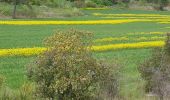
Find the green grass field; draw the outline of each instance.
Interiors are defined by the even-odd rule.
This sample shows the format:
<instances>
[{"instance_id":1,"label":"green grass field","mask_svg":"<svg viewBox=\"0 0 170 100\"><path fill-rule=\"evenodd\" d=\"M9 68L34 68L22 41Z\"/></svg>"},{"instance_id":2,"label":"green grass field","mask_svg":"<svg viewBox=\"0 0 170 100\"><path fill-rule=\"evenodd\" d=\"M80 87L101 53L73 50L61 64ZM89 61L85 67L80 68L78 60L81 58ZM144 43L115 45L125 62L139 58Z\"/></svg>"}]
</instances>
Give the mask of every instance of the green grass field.
<instances>
[{"instance_id":1,"label":"green grass field","mask_svg":"<svg viewBox=\"0 0 170 100\"><path fill-rule=\"evenodd\" d=\"M134 40L131 40L131 38L147 37L160 36L164 36L161 34L137 34L143 32L166 32L170 31L170 28L165 28L170 26L170 24L161 24L153 22L135 22L131 23L127 23L108 25L0 25L0 49L18 48L33 47L43 47L43 39L53 34L55 30L63 30L73 28L82 30L86 30L90 31L94 33L94 39L106 38L111 37L121 37L125 36L130 38L130 40L126 41L113 41L101 43L96 43L95 45L111 44L116 43L127 43L138 42ZM144 80L142 80L139 73L137 69L138 65L141 63L151 55L151 49L144 48L146 49L131 49L111 51L102 52L98 52L94 53L95 57L98 59L104 59L111 60L116 59L121 65L120 93L121 97L127 100L135 100L140 98L143 99L145 94L144 93ZM0 57L0 75L6 76L6 82L9 87L15 89L19 88L23 84L27 82L26 74L26 65L28 64L36 58L35 56L28 57L20 56L16 56L14 57ZM98 20L96 19L108 20L99 17L93 16L92 13L97 13L120 14L118 13L127 14L166 14L166 15L170 14L169 12L147 11L122 10L114 10L86 10L82 11L87 15L85 16L71 18L59 19L31 19L34 20ZM131 35L127 33L135 33ZM1 20L8 20L6 19L0 19ZM26 20L25 18L21 20ZM142 41L138 41L139 42L143 42Z\"/></svg>"}]
</instances>

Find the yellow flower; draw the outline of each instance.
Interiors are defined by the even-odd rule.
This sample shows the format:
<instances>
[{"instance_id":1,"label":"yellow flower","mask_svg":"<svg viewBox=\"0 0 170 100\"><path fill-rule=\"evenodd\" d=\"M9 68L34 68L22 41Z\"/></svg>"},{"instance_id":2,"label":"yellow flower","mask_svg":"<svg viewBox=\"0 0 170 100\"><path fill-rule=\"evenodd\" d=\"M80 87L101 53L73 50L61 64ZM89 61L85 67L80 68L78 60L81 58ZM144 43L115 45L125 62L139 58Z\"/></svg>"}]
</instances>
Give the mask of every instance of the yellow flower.
<instances>
[{"instance_id":1,"label":"yellow flower","mask_svg":"<svg viewBox=\"0 0 170 100\"><path fill-rule=\"evenodd\" d=\"M86 25L101 24L117 24L124 23L135 22L142 21L144 20L136 19L122 19L120 20L96 20L80 21L0 21L0 25Z\"/></svg>"},{"instance_id":2,"label":"yellow flower","mask_svg":"<svg viewBox=\"0 0 170 100\"><path fill-rule=\"evenodd\" d=\"M46 48L36 47L34 48L25 48L11 49L0 49L0 56L10 56L21 55L26 56L37 55L41 53L46 50Z\"/></svg>"},{"instance_id":3,"label":"yellow flower","mask_svg":"<svg viewBox=\"0 0 170 100\"><path fill-rule=\"evenodd\" d=\"M130 40L126 37L114 37L116 38L111 37L110 38L106 38L98 39L94 40L94 42L104 42L115 41L128 40Z\"/></svg>"},{"instance_id":4,"label":"yellow flower","mask_svg":"<svg viewBox=\"0 0 170 100\"><path fill-rule=\"evenodd\" d=\"M161 20L162 19L166 19L170 18L170 17L166 17L162 16L158 17L152 17L148 16L150 17L144 16L146 17L141 16L137 17L139 16L106 16L104 17L100 17L103 18L107 18L105 19L113 18L117 18L121 19L119 18L123 19L121 18L126 19L157 19Z\"/></svg>"},{"instance_id":5,"label":"yellow flower","mask_svg":"<svg viewBox=\"0 0 170 100\"><path fill-rule=\"evenodd\" d=\"M114 50L121 49L136 48L141 48L156 47L161 47L165 45L165 42L163 41L153 41L149 42L141 42L135 43L115 44L106 45L98 46L92 46L90 49L93 51L97 51L95 52L101 51L105 51ZM0 49L0 56L26 56L37 55L45 51L46 49L47 51L47 48L41 47L37 47L33 48L25 48L9 49Z\"/></svg>"},{"instance_id":6,"label":"yellow flower","mask_svg":"<svg viewBox=\"0 0 170 100\"><path fill-rule=\"evenodd\" d=\"M107 17L112 16L116 16L129 17L165 17L169 18L170 16L168 15L154 14L107 14L97 13L93 13L93 15L98 16L109 16Z\"/></svg>"},{"instance_id":7,"label":"yellow flower","mask_svg":"<svg viewBox=\"0 0 170 100\"><path fill-rule=\"evenodd\" d=\"M114 50L121 49L136 48L141 48L156 47L161 47L165 45L165 42L163 41L152 41L150 42L143 42L133 43L119 44L112 44L108 45L96 46L92 46L91 50L92 49L94 51L105 51Z\"/></svg>"},{"instance_id":8,"label":"yellow flower","mask_svg":"<svg viewBox=\"0 0 170 100\"><path fill-rule=\"evenodd\" d=\"M112 37L97 39L92 42L98 43L96 42L105 42L118 41L123 41L121 40L125 41L129 40L140 41L155 40L165 40L166 37L155 36L153 37L143 37L135 38L121 37ZM158 33L153 33L156 34ZM142 34L144 34L143 32Z\"/></svg>"}]
</instances>

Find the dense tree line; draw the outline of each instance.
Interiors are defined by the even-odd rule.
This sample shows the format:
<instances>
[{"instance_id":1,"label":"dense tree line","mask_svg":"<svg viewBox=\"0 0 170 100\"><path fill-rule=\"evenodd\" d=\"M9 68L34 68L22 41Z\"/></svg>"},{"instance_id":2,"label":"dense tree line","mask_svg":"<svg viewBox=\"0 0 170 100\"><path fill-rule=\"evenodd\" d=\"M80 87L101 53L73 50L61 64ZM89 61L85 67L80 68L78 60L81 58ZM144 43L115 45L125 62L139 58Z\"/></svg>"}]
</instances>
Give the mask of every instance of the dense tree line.
<instances>
[{"instance_id":1,"label":"dense tree line","mask_svg":"<svg viewBox=\"0 0 170 100\"><path fill-rule=\"evenodd\" d=\"M138 2L149 3L157 5L156 9L159 10L164 10L164 6L165 7L170 4L170 0L0 0L0 2L5 2L11 4L15 5L14 6L13 11L13 18L15 18L17 6L18 5L24 4L25 5L31 10L32 10L32 5L39 5L37 6L44 5L58 7L60 7L58 3L65 2L70 2L70 5L72 5L72 4L77 7L90 7L107 6L112 6L117 4L121 4L123 3L127 5L133 4L131 3L134 2ZM86 6L86 2L89 5L91 6ZM76 6L77 5L79 6Z\"/></svg>"},{"instance_id":2,"label":"dense tree line","mask_svg":"<svg viewBox=\"0 0 170 100\"><path fill-rule=\"evenodd\" d=\"M106 5L120 3L118 2L128 3L136 1L137 3L138 1L141 2L151 3L160 4L167 5L170 1L170 0L67 0L65 1L76 2L80 2L91 1L97 4L101 4ZM16 2L21 3L27 3L28 2L33 5L39 5L43 4L47 2L52 2L52 3L57 1L61 1L59 0L0 0L2 2L12 3L16 1Z\"/></svg>"}]
</instances>

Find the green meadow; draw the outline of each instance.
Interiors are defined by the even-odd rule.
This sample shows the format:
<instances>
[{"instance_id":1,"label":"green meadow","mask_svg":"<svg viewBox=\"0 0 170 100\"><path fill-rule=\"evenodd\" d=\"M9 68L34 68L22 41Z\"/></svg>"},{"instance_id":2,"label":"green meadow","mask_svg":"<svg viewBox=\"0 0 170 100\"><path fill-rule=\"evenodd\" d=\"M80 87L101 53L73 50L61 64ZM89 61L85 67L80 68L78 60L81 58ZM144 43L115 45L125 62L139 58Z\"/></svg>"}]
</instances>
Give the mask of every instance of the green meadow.
<instances>
[{"instance_id":1,"label":"green meadow","mask_svg":"<svg viewBox=\"0 0 170 100\"><path fill-rule=\"evenodd\" d=\"M43 40L49 36L53 34L58 30L66 30L72 28L76 29L89 31L94 33L94 40L99 39L113 37L111 38L128 37L130 40L118 40L102 42L98 43L94 43L94 45L105 45L109 44L128 43L145 42L151 40L140 40L136 41L135 39L142 37L148 38L157 36L158 37L162 37L166 34L148 34L151 32L161 32L165 33L170 31L170 24L162 24L155 22L133 22L129 23L113 24L89 25L0 25L0 49L24 48L39 47L43 47ZM152 48L143 48L139 49L126 49L101 52L93 52L94 56L98 59L107 59L108 62L113 60L121 66L120 75L120 96L126 100L135 100L141 98L141 99L145 97L144 88L145 81L141 78L137 68L139 64L143 62L145 59L149 58L152 53ZM26 66L36 58L36 56L14 56L10 57L8 56L6 57L0 57L0 75L3 75L6 79L6 83L10 88L15 89L19 88L24 83L28 82L26 75ZM39 19L28 19L31 20L112 20L116 18L112 18L106 19L99 16L94 16L93 13L112 14L153 14L170 15L170 13L165 11L160 12L158 11L151 11L129 10L118 10L109 9L105 10L83 10L85 16L67 18ZM139 34L144 31L147 34ZM15 19L18 20L28 20L26 19ZM2 21L8 19L0 19Z\"/></svg>"}]
</instances>

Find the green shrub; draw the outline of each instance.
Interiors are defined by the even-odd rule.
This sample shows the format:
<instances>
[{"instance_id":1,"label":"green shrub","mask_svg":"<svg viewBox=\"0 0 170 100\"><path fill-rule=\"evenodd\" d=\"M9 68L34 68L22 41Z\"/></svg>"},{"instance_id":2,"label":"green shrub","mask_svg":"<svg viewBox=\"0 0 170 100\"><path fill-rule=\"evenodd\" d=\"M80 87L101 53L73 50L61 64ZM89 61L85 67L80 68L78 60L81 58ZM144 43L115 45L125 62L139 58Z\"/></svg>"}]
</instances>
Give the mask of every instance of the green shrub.
<instances>
[{"instance_id":1,"label":"green shrub","mask_svg":"<svg viewBox=\"0 0 170 100\"><path fill-rule=\"evenodd\" d=\"M0 1L0 14L7 16L11 16L12 12L12 6L6 3L1 3Z\"/></svg>"},{"instance_id":2,"label":"green shrub","mask_svg":"<svg viewBox=\"0 0 170 100\"><path fill-rule=\"evenodd\" d=\"M35 18L37 15L37 13L33 6L32 6L31 10L27 5L19 5L17 9L16 15L19 17L25 17L29 18L27 17L31 18Z\"/></svg>"},{"instance_id":3,"label":"green shrub","mask_svg":"<svg viewBox=\"0 0 170 100\"><path fill-rule=\"evenodd\" d=\"M64 12L66 13L63 13L59 16L66 17L78 16L82 16L84 14L77 8L73 8L71 9Z\"/></svg>"},{"instance_id":4,"label":"green shrub","mask_svg":"<svg viewBox=\"0 0 170 100\"><path fill-rule=\"evenodd\" d=\"M117 83L117 81L116 77L115 77L112 69L114 64L111 66L102 63L93 58L92 55L91 51L89 49L91 45L91 34L90 32L80 31L75 30L71 29L72 30L64 31L57 31L55 35L48 38L45 43L48 48L48 50L38 57L38 58L35 63L31 64L28 68L28 77L35 82L36 82L37 87L36 92L39 97L47 98L52 100L56 99L63 100L87 100L98 97L97 94L101 94L101 90L104 91L103 87L106 85L107 87L105 92L109 94L111 90L113 93L117 92L117 84L114 84L114 82ZM111 95L115 97L115 94Z\"/></svg>"},{"instance_id":5,"label":"green shrub","mask_svg":"<svg viewBox=\"0 0 170 100\"><path fill-rule=\"evenodd\" d=\"M162 98L170 95L170 72L169 74L170 70L170 37L168 34L168 40L167 38L166 45L165 44L164 48L158 49L158 48L153 51L153 55L142 64L139 67L139 71L141 74L142 78L146 80L146 89L145 87L146 92L152 92L156 94L160 97L161 100L163 100Z\"/></svg>"},{"instance_id":6,"label":"green shrub","mask_svg":"<svg viewBox=\"0 0 170 100\"><path fill-rule=\"evenodd\" d=\"M160 65L160 62L162 58L161 53L162 53L161 51L162 49L157 48L157 49L152 51L153 53L151 57L151 58L145 60L144 63L139 66L139 72L141 73L142 79L143 77L146 81L145 91L148 92L154 91L153 90L153 86L154 88L152 81L153 83L152 79L156 69L159 69Z\"/></svg>"},{"instance_id":7,"label":"green shrub","mask_svg":"<svg viewBox=\"0 0 170 100\"><path fill-rule=\"evenodd\" d=\"M75 0L74 2L74 6L80 8L85 7L85 0Z\"/></svg>"},{"instance_id":8,"label":"green shrub","mask_svg":"<svg viewBox=\"0 0 170 100\"><path fill-rule=\"evenodd\" d=\"M94 2L99 5L110 6L114 5L113 4L113 0L91 0Z\"/></svg>"},{"instance_id":9,"label":"green shrub","mask_svg":"<svg viewBox=\"0 0 170 100\"><path fill-rule=\"evenodd\" d=\"M32 5L32 9L30 9L27 5L21 4L23 5L18 5L17 8L16 12L16 16L20 18L21 17L30 17L30 18L38 16L37 15L37 13L33 6ZM0 3L0 14L7 16L12 16L13 9L13 5L5 3Z\"/></svg>"},{"instance_id":10,"label":"green shrub","mask_svg":"<svg viewBox=\"0 0 170 100\"><path fill-rule=\"evenodd\" d=\"M97 7L97 4L94 2L90 0L86 0L85 3L85 7L90 7L94 8Z\"/></svg>"},{"instance_id":11,"label":"green shrub","mask_svg":"<svg viewBox=\"0 0 170 100\"><path fill-rule=\"evenodd\" d=\"M44 5L48 5L46 6L51 7L64 8L71 8L73 6L72 3L72 2L65 0L46 0L48 1L44 2Z\"/></svg>"}]
</instances>

